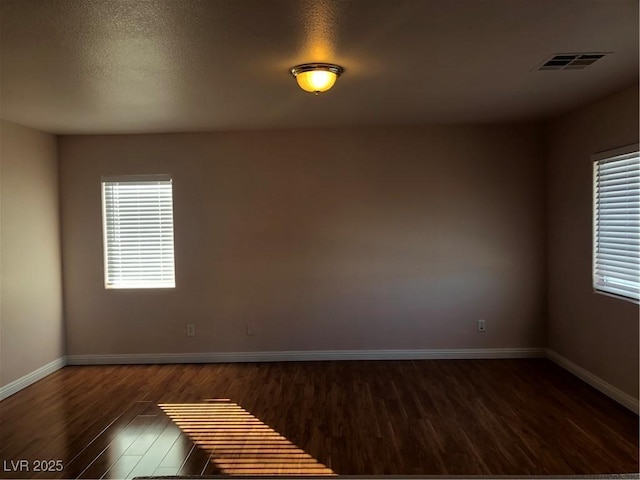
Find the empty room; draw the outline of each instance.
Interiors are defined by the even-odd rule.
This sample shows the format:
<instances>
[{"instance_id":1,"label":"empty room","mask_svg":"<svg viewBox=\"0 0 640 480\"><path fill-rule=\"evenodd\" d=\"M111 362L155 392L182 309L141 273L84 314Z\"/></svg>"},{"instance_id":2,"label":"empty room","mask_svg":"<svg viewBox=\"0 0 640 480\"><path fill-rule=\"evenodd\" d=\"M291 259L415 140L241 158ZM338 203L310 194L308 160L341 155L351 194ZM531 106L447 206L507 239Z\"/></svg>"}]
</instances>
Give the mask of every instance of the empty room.
<instances>
[{"instance_id":1,"label":"empty room","mask_svg":"<svg viewBox=\"0 0 640 480\"><path fill-rule=\"evenodd\" d=\"M638 478L640 289L639 4L633 0L0 0L0 478L119 479L202 476L529 477Z\"/></svg>"}]
</instances>

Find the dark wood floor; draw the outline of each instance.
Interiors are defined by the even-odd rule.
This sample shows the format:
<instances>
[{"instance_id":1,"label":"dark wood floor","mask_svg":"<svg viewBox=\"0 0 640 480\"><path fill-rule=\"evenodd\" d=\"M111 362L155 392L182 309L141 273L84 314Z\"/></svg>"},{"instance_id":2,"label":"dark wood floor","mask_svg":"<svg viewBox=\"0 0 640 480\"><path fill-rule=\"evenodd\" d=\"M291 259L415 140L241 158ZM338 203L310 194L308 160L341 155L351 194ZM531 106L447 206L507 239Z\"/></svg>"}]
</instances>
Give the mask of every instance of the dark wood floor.
<instances>
[{"instance_id":1,"label":"dark wood floor","mask_svg":"<svg viewBox=\"0 0 640 480\"><path fill-rule=\"evenodd\" d=\"M638 472L638 417L545 359L487 360L272 363L258 364L66 367L0 403L0 459L3 467L2 478L128 478L147 475L249 474L428 475L496 475L593 474Z\"/></svg>"}]
</instances>

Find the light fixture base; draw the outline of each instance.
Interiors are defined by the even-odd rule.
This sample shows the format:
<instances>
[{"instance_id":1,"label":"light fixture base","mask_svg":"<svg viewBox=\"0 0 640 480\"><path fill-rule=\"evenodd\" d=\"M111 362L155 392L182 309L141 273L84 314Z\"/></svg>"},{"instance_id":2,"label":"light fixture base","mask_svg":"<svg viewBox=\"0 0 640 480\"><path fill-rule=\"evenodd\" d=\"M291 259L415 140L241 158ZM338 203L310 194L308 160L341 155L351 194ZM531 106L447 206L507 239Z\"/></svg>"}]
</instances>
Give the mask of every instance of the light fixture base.
<instances>
[{"instance_id":1,"label":"light fixture base","mask_svg":"<svg viewBox=\"0 0 640 480\"><path fill-rule=\"evenodd\" d=\"M324 63L307 63L295 66L290 69L290 73L295 77L300 73L318 70L323 71L328 71L333 73L339 76L344 72L344 68L340 66L334 64Z\"/></svg>"}]
</instances>

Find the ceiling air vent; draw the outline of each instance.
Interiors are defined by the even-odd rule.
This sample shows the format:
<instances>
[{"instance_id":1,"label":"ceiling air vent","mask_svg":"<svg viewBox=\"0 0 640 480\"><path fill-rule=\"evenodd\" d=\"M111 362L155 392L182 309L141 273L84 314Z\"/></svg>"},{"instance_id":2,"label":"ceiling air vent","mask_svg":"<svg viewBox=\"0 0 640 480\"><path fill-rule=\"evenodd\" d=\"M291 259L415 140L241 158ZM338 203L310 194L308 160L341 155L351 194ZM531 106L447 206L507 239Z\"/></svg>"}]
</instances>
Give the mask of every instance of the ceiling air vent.
<instances>
[{"instance_id":1,"label":"ceiling air vent","mask_svg":"<svg viewBox=\"0 0 640 480\"><path fill-rule=\"evenodd\" d=\"M574 70L583 69L589 66L606 55L608 53L577 53L573 54L555 54L544 61L536 70Z\"/></svg>"}]
</instances>

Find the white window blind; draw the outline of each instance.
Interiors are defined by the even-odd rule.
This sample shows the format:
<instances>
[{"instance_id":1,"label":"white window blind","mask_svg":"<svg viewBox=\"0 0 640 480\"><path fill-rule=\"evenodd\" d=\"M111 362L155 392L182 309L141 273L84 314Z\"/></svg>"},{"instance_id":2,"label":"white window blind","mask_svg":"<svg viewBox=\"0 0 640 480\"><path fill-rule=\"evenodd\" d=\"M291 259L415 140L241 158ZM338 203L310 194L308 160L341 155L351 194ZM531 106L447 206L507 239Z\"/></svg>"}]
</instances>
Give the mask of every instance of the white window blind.
<instances>
[{"instance_id":1,"label":"white window blind","mask_svg":"<svg viewBox=\"0 0 640 480\"><path fill-rule=\"evenodd\" d=\"M640 300L640 160L637 144L632 146L594 155L594 248L593 283L596 290L637 300Z\"/></svg>"},{"instance_id":2,"label":"white window blind","mask_svg":"<svg viewBox=\"0 0 640 480\"><path fill-rule=\"evenodd\" d=\"M106 177L102 179L103 216L105 269L105 288L175 288L172 183L170 176L128 176L126 177Z\"/></svg>"}]
</instances>

